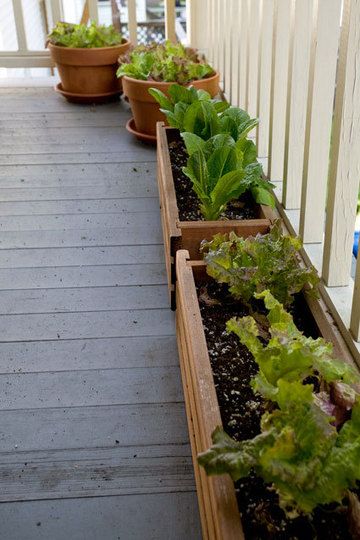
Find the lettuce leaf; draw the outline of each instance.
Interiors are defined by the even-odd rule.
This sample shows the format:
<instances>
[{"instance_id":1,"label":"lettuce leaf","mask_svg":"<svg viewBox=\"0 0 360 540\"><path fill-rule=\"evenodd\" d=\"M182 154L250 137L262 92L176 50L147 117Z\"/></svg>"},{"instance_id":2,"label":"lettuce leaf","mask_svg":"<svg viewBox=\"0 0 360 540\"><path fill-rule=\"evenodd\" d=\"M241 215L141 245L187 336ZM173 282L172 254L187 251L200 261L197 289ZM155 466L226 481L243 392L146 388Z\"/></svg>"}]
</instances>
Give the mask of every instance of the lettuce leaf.
<instances>
[{"instance_id":1,"label":"lettuce leaf","mask_svg":"<svg viewBox=\"0 0 360 540\"><path fill-rule=\"evenodd\" d=\"M286 306L292 303L294 294L299 292L306 286L310 286L313 293L319 280L317 274L313 268L304 268L299 265L298 252L301 246L300 239L282 235L280 220L274 226L268 234L245 238L238 237L235 233L230 233L229 237L219 234L214 236L211 241L204 241L201 248L207 267L207 273L219 282L228 284L229 290L234 297L248 302L255 293L268 289L276 299ZM243 183L253 190L252 183L262 182L257 176L259 172L255 165L246 167Z\"/></svg>"}]
</instances>

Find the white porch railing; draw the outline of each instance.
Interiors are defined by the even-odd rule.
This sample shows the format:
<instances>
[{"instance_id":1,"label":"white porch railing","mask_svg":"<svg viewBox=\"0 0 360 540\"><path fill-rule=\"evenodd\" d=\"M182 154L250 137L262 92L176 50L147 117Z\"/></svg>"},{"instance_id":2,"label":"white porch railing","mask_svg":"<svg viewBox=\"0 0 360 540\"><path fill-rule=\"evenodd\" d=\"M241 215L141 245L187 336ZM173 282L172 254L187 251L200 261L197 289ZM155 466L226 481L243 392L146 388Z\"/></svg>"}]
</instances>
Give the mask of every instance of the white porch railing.
<instances>
[{"instance_id":1,"label":"white porch railing","mask_svg":"<svg viewBox=\"0 0 360 540\"><path fill-rule=\"evenodd\" d=\"M279 210L287 222L303 239L306 253L321 273L324 285L323 292L353 352L360 351L360 346L351 339L348 328L356 341L360 341L360 261L357 265L355 278L350 277L353 262L352 249L360 175L360 0L190 0L190 34L193 45L199 47L222 74L225 95L232 104L242 107L261 119L257 135L258 149L269 177L277 186L276 191L279 201Z\"/></svg>"},{"instance_id":2,"label":"white porch railing","mask_svg":"<svg viewBox=\"0 0 360 540\"><path fill-rule=\"evenodd\" d=\"M28 47L26 31L26 27L24 19L24 0L6 0L7 5L13 12L15 24L15 30L17 41L17 50L0 50L0 68L39 67L53 67L49 51L44 49L32 50ZM44 0L44 9L47 26L50 30L57 21L64 20L64 4L63 0ZM176 36L175 27L176 23L175 16L175 0L165 0L164 4L165 8L165 35L167 39L175 40ZM130 38L133 44L137 44L137 30L138 22L136 4L136 0L127 0L127 15L128 27ZM87 11L90 20L99 21L99 8L97 0L87 0ZM0 6L1 10L5 10L4 0L0 2Z\"/></svg>"}]
</instances>

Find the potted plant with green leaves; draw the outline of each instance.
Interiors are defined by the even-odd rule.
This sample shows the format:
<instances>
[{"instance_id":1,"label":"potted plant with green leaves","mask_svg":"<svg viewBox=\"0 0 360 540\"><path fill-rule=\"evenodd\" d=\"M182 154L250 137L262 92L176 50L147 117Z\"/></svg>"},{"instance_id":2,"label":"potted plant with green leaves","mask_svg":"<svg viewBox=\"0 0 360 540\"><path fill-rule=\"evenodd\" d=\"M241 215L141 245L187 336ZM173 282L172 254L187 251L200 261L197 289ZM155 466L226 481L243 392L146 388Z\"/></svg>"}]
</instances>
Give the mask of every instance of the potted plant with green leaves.
<instances>
[{"instance_id":1,"label":"potted plant with green leaves","mask_svg":"<svg viewBox=\"0 0 360 540\"><path fill-rule=\"evenodd\" d=\"M177 249L187 249L192 259L198 259L200 255L199 249L201 241L217 233L235 231L238 235L246 236L268 231L274 216L272 209L275 203L272 191L273 185L264 177L261 164L257 160L257 150L254 141L249 138L250 131L257 126L259 120L251 118L247 112L220 100L212 99L208 92L190 87L186 88L175 84L168 89L168 97L158 89L152 88L150 92L158 102L168 121L169 127L160 122L157 129L158 179L166 259L170 289L175 285L174 258ZM174 297L172 293L172 306Z\"/></svg>"},{"instance_id":2,"label":"potted plant with green leaves","mask_svg":"<svg viewBox=\"0 0 360 540\"><path fill-rule=\"evenodd\" d=\"M164 114L160 111L158 103L149 92L149 88L157 88L167 95L170 85L175 82L186 86L190 84L199 89L204 89L214 96L219 92L219 76L196 50L186 47L179 43L166 42L162 44L141 45L133 49L119 59L120 66L117 72L118 77L122 78L124 93L129 101L133 115L127 126L130 131L143 140L156 142L156 122L165 120Z\"/></svg>"},{"instance_id":3,"label":"potted plant with green leaves","mask_svg":"<svg viewBox=\"0 0 360 540\"><path fill-rule=\"evenodd\" d=\"M128 50L130 42L126 40L111 26L97 25L94 21L89 25L58 22L48 37L48 46L53 60L59 72L61 81L55 89L71 102L101 102L113 99L121 93L121 85L116 76L116 70L118 66L117 58Z\"/></svg>"},{"instance_id":4,"label":"potted plant with green leaves","mask_svg":"<svg viewBox=\"0 0 360 540\"><path fill-rule=\"evenodd\" d=\"M283 234L278 223L269 234L246 238L218 235L203 244L204 261L188 262L186 251L177 252L177 333L185 399L187 403L193 449L195 474L203 526L214 538L238 539L255 538L342 539L358 538L360 523L359 516L358 483L360 476L360 416L359 373L353 362L346 344L339 335L316 288L318 279L313 269L299 264L300 240Z\"/></svg>"}]
</instances>

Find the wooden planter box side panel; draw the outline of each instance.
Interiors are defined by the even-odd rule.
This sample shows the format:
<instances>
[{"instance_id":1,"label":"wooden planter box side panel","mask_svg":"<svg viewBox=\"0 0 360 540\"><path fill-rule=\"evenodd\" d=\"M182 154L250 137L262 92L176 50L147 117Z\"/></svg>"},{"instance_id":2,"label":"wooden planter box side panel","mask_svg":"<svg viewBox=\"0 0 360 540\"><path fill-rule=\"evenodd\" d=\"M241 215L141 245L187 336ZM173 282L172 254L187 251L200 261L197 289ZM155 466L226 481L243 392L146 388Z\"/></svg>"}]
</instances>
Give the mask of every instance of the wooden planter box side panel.
<instances>
[{"instance_id":1,"label":"wooden planter box side panel","mask_svg":"<svg viewBox=\"0 0 360 540\"><path fill-rule=\"evenodd\" d=\"M205 474L204 469L199 467L196 458L197 454L209 448L211 444L211 434L216 427L221 424L221 419L205 337L202 328L201 316L191 267L187 261L188 252L182 250L177 253L177 271L179 287L177 289L177 323L179 350L181 369L185 391L185 399L192 418L191 426L195 430L192 439L195 476L200 486L199 498L199 506L202 507L201 514L206 523L204 534L208 534L211 539L223 540L244 539L233 482L229 476L209 477Z\"/></svg>"}]
</instances>

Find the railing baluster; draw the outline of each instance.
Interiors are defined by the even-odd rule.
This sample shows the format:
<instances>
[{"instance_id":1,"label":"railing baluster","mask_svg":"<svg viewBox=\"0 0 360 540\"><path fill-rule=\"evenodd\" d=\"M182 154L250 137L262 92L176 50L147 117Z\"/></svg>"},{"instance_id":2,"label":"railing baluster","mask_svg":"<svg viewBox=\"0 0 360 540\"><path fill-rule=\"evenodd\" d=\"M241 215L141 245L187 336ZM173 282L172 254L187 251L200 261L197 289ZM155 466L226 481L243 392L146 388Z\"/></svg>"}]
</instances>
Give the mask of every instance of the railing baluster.
<instances>
[{"instance_id":1,"label":"railing baluster","mask_svg":"<svg viewBox=\"0 0 360 540\"><path fill-rule=\"evenodd\" d=\"M259 66L259 52L260 30L260 12L261 2L260 0L250 1L250 12L248 38L248 77L247 100L247 110L251 117L256 117L258 114L258 88Z\"/></svg>"},{"instance_id":2,"label":"railing baluster","mask_svg":"<svg viewBox=\"0 0 360 540\"><path fill-rule=\"evenodd\" d=\"M271 180L282 180L283 176L285 145L286 119L287 90L288 86L288 70L290 51L291 32L293 21L293 0L277 0L276 4L275 21L274 54L274 60L272 73L271 94L270 127L268 174Z\"/></svg>"},{"instance_id":3,"label":"railing baluster","mask_svg":"<svg viewBox=\"0 0 360 540\"><path fill-rule=\"evenodd\" d=\"M322 242L324 233L326 192L328 176L330 146L337 59L340 31L340 21L342 0L319 0L316 33L316 41L311 65L309 87L309 100L308 105L304 157L302 193L299 231L303 241L309 243Z\"/></svg>"},{"instance_id":4,"label":"railing baluster","mask_svg":"<svg viewBox=\"0 0 360 540\"><path fill-rule=\"evenodd\" d=\"M49 28L52 28L58 21L62 21L63 19L63 10L62 1L60 0L50 0L50 14L48 18L49 26ZM47 12L48 14L48 9Z\"/></svg>"},{"instance_id":5,"label":"railing baluster","mask_svg":"<svg viewBox=\"0 0 360 540\"><path fill-rule=\"evenodd\" d=\"M232 0L231 11L231 47L232 51L231 72L231 101L232 105L237 106L239 105L239 80L240 42L239 30L240 20L240 13L241 5L239 0Z\"/></svg>"},{"instance_id":6,"label":"railing baluster","mask_svg":"<svg viewBox=\"0 0 360 540\"><path fill-rule=\"evenodd\" d=\"M165 12L165 35L166 39L174 42L176 41L175 22L175 0L164 0Z\"/></svg>"},{"instance_id":7,"label":"railing baluster","mask_svg":"<svg viewBox=\"0 0 360 540\"><path fill-rule=\"evenodd\" d=\"M23 13L21 0L12 0L14 15L16 31L18 46L18 51L27 51L27 42L25 28Z\"/></svg>"},{"instance_id":8,"label":"railing baluster","mask_svg":"<svg viewBox=\"0 0 360 540\"><path fill-rule=\"evenodd\" d=\"M359 54L360 46L360 0L345 0L343 8L343 18L340 44L334 118L333 121L327 208L325 232L323 267L323 278L328 286L344 286L349 283L355 218L359 185L360 157L360 84ZM354 335L358 335L358 314L355 310L352 322L352 328Z\"/></svg>"},{"instance_id":9,"label":"railing baluster","mask_svg":"<svg viewBox=\"0 0 360 540\"><path fill-rule=\"evenodd\" d=\"M227 99L231 102L231 59L232 55L231 44L231 31L230 31L232 24L231 25L232 11L232 0L224 0L223 11L224 16L223 23L223 32L225 36L224 47L224 89Z\"/></svg>"},{"instance_id":10,"label":"railing baluster","mask_svg":"<svg viewBox=\"0 0 360 540\"><path fill-rule=\"evenodd\" d=\"M317 0L296 0L293 37L293 49L289 69L289 86L287 110L287 120L283 186L283 205L288 209L300 208L302 175L304 155L305 134L310 61L311 41L313 33L314 15L314 6Z\"/></svg>"},{"instance_id":11,"label":"railing baluster","mask_svg":"<svg viewBox=\"0 0 360 540\"><path fill-rule=\"evenodd\" d=\"M98 5L97 0L86 0L88 1L89 13L89 19L92 21L98 22Z\"/></svg>"},{"instance_id":12,"label":"railing baluster","mask_svg":"<svg viewBox=\"0 0 360 540\"><path fill-rule=\"evenodd\" d=\"M128 10L128 27L130 40L132 44L132 45L136 46L137 44L137 21L136 4L136 0L127 0Z\"/></svg>"},{"instance_id":13,"label":"railing baluster","mask_svg":"<svg viewBox=\"0 0 360 540\"><path fill-rule=\"evenodd\" d=\"M246 110L248 105L247 100L248 71L248 42L249 20L249 4L248 0L239 0L241 3L240 26L240 61L239 84L239 106Z\"/></svg>"},{"instance_id":14,"label":"railing baluster","mask_svg":"<svg viewBox=\"0 0 360 540\"><path fill-rule=\"evenodd\" d=\"M259 87L259 116L260 122L258 130L258 150L259 156L268 156L269 152L270 109L271 87L272 57L273 35L274 0L263 0L262 13L261 38L260 66Z\"/></svg>"}]
</instances>

